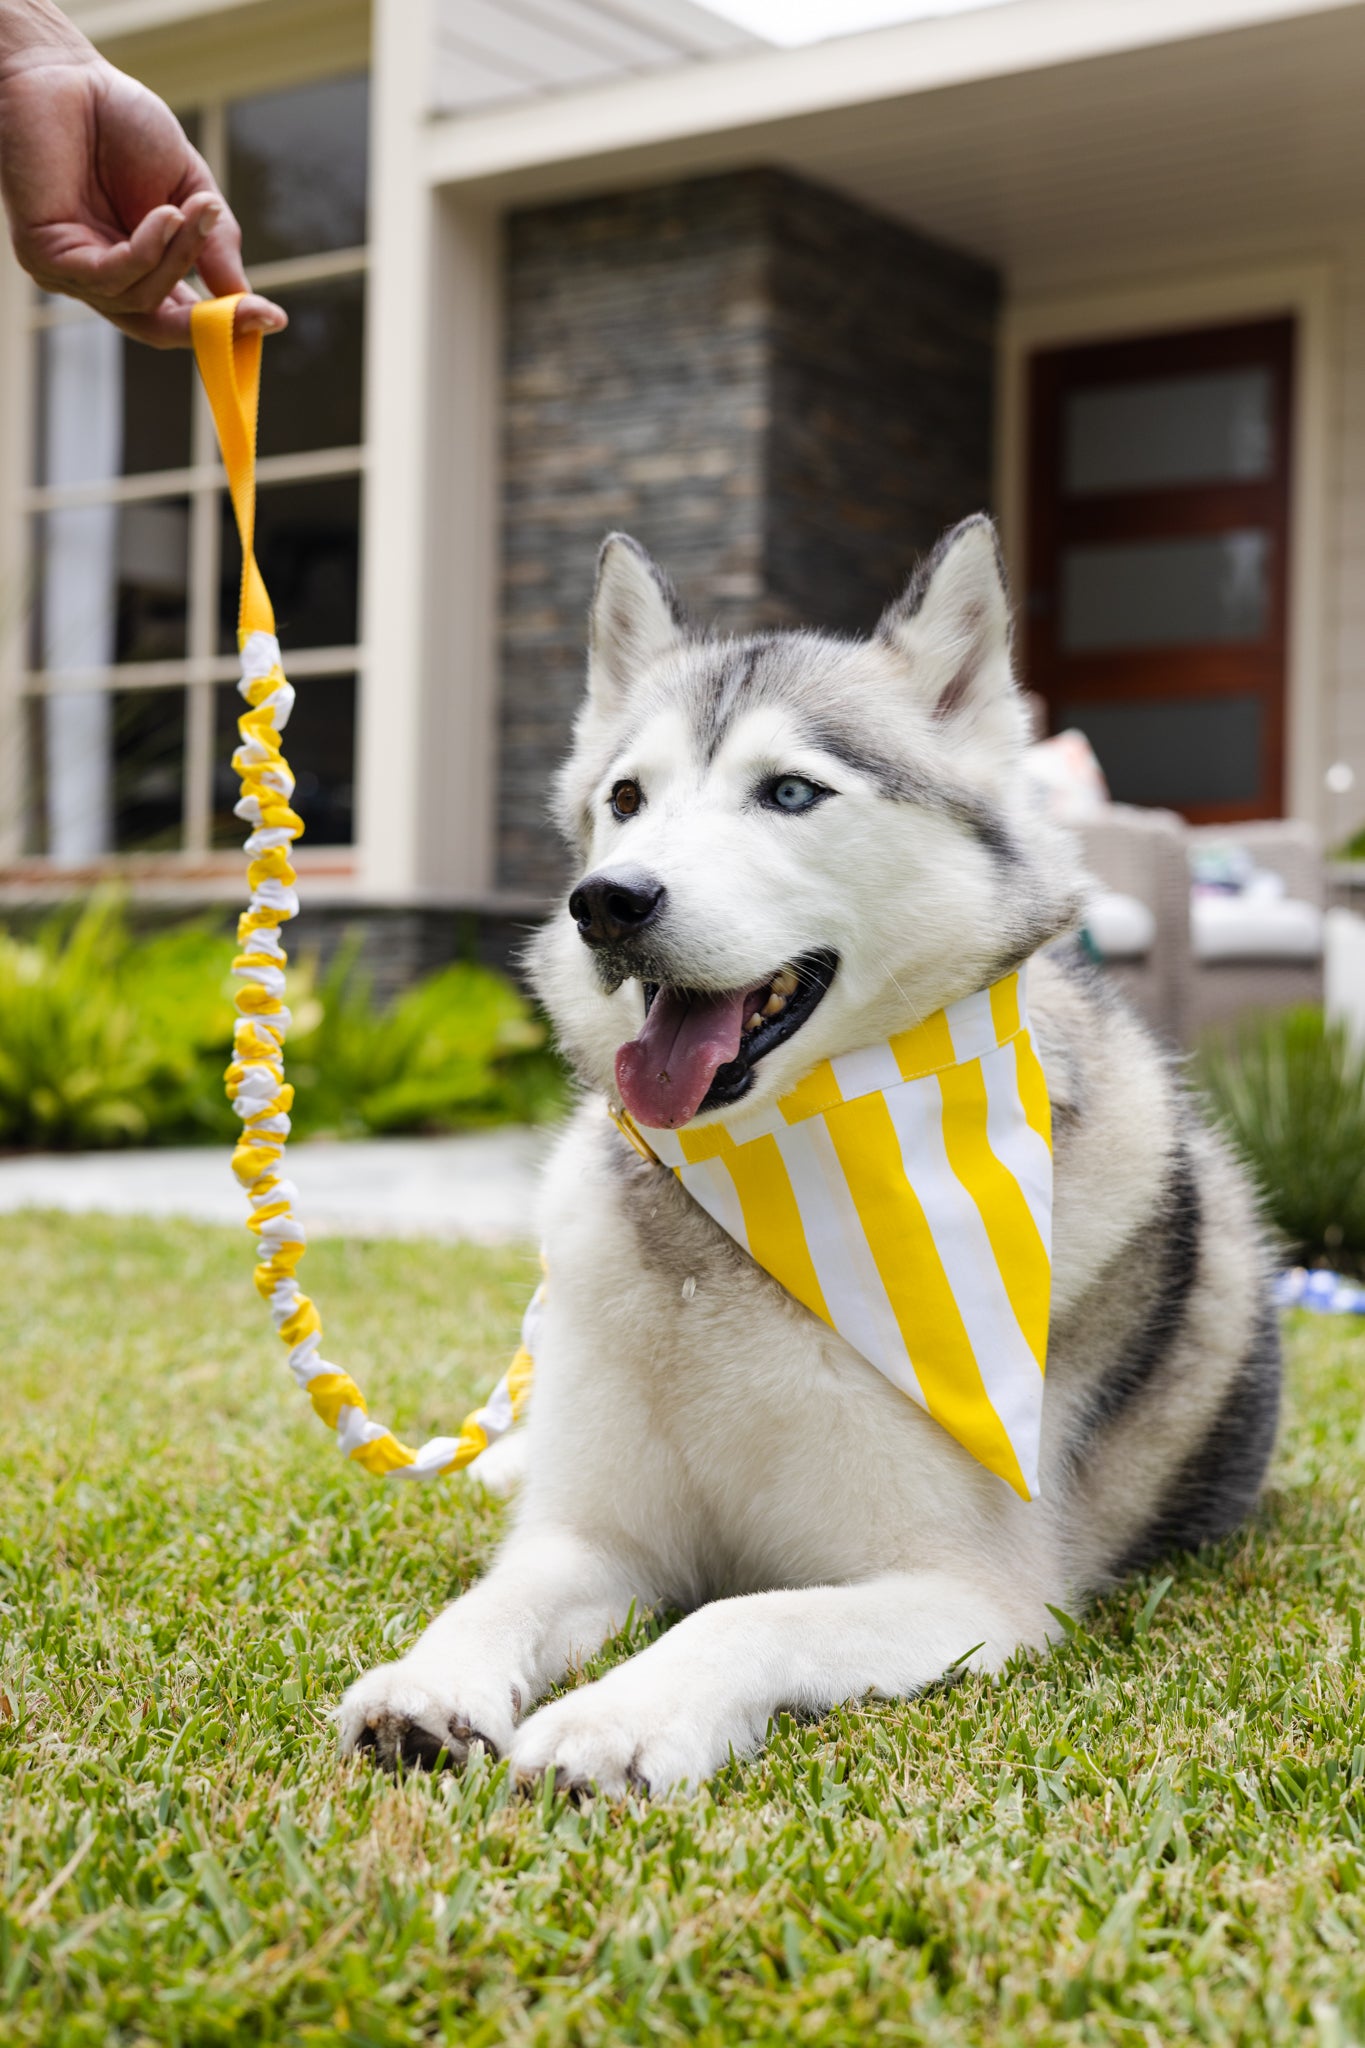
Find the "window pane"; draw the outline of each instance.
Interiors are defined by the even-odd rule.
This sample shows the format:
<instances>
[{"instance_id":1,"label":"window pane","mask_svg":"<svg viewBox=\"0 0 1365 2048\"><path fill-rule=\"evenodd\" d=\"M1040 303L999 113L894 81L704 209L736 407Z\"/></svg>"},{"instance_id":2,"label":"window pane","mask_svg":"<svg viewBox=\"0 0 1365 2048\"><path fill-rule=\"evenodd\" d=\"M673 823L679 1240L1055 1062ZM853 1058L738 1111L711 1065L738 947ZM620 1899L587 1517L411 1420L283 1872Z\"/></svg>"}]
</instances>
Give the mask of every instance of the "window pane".
<instances>
[{"instance_id":1,"label":"window pane","mask_svg":"<svg viewBox=\"0 0 1365 2048\"><path fill-rule=\"evenodd\" d=\"M357 640L360 494L359 478L341 477L262 488L257 501L255 550L274 604L280 636L285 648L349 646ZM230 502L224 497L222 507L222 575L220 605L221 648L234 653L241 556Z\"/></svg>"},{"instance_id":2,"label":"window pane","mask_svg":"<svg viewBox=\"0 0 1365 2048\"><path fill-rule=\"evenodd\" d=\"M348 675L303 677L296 683L296 704L283 737L283 749L297 780L294 802L306 825L303 846L346 845L353 840L356 701L356 676ZM216 692L213 846L239 847L249 829L231 812L239 794L239 783L229 764L238 742L237 719L245 707L234 685L220 685Z\"/></svg>"},{"instance_id":3,"label":"window pane","mask_svg":"<svg viewBox=\"0 0 1365 2048\"><path fill-rule=\"evenodd\" d=\"M25 838L29 849L68 864L86 864L112 852L176 850L181 844L186 710L183 688L159 688L134 690L57 692L28 703L30 804Z\"/></svg>"},{"instance_id":4,"label":"window pane","mask_svg":"<svg viewBox=\"0 0 1365 2048\"><path fill-rule=\"evenodd\" d=\"M1116 801L1184 808L1215 803L1253 803L1261 798L1262 702L1251 695L1119 703L1062 705L1057 714L1058 729L1077 727L1089 737Z\"/></svg>"},{"instance_id":5,"label":"window pane","mask_svg":"<svg viewBox=\"0 0 1365 2048\"><path fill-rule=\"evenodd\" d=\"M1273 470L1272 373L1268 368L1248 368L1194 376L1153 379L1075 391L1066 399L1064 431L1064 485L1072 493L1265 478Z\"/></svg>"},{"instance_id":6,"label":"window pane","mask_svg":"<svg viewBox=\"0 0 1365 2048\"><path fill-rule=\"evenodd\" d=\"M284 291L277 296L289 314L290 326L268 342L259 429L259 452L265 456L357 445L362 439L362 376L365 279L357 276Z\"/></svg>"},{"instance_id":7,"label":"window pane","mask_svg":"<svg viewBox=\"0 0 1365 2048\"><path fill-rule=\"evenodd\" d=\"M161 688L112 692L114 848L118 852L175 850L182 840L186 707L184 690Z\"/></svg>"},{"instance_id":8,"label":"window pane","mask_svg":"<svg viewBox=\"0 0 1365 2048\"><path fill-rule=\"evenodd\" d=\"M183 498L114 505L70 507L40 515L35 525L39 599L33 614L32 659L34 666L57 671L98 667L117 662L183 658L186 651L189 503Z\"/></svg>"},{"instance_id":9,"label":"window pane","mask_svg":"<svg viewBox=\"0 0 1365 2048\"><path fill-rule=\"evenodd\" d=\"M47 855L50 851L48 829L47 754L45 735L45 699L30 697L24 701L24 770L20 796L22 808L22 851L25 856Z\"/></svg>"},{"instance_id":10,"label":"window pane","mask_svg":"<svg viewBox=\"0 0 1365 2048\"><path fill-rule=\"evenodd\" d=\"M39 333L36 474L39 483L50 486L103 481L119 476L186 467L190 463L193 365L190 351L159 351L131 341L94 316L65 321Z\"/></svg>"},{"instance_id":11,"label":"window pane","mask_svg":"<svg viewBox=\"0 0 1365 2048\"><path fill-rule=\"evenodd\" d=\"M331 80L236 102L228 108L228 197L242 229L246 264L360 245L366 240L368 79L363 76Z\"/></svg>"},{"instance_id":12,"label":"window pane","mask_svg":"<svg viewBox=\"0 0 1365 2048\"><path fill-rule=\"evenodd\" d=\"M123 337L122 417L123 421L122 472L127 475L185 467L190 464L192 408L195 372L190 350L155 350Z\"/></svg>"},{"instance_id":13,"label":"window pane","mask_svg":"<svg viewBox=\"0 0 1365 2048\"><path fill-rule=\"evenodd\" d=\"M1177 540L1077 546L1063 550L1061 565L1061 646L1068 652L1103 651L1258 640L1265 633L1269 606L1270 534L1248 530Z\"/></svg>"}]
</instances>

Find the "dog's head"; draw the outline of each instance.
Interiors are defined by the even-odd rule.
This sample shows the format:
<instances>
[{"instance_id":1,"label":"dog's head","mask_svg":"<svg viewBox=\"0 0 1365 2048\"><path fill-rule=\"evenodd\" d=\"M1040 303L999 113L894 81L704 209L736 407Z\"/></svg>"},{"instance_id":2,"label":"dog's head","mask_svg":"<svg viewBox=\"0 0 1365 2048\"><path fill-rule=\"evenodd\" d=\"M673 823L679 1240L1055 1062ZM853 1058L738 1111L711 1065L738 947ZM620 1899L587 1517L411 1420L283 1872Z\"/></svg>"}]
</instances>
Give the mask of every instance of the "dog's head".
<instances>
[{"instance_id":1,"label":"dog's head","mask_svg":"<svg viewBox=\"0 0 1365 2048\"><path fill-rule=\"evenodd\" d=\"M779 1097L824 1058L871 1044L1002 976L1074 918L1077 880L1067 844L1036 817L1019 770L1027 718L1011 672L1008 606L992 523L979 516L950 531L866 641L801 631L729 641L690 634L668 580L638 543L617 534L603 545L591 617L588 690L558 787L558 817L576 853L580 879L532 950L532 972L566 1049L589 1082L621 1100L640 1124L667 1128Z\"/></svg>"}]
</instances>

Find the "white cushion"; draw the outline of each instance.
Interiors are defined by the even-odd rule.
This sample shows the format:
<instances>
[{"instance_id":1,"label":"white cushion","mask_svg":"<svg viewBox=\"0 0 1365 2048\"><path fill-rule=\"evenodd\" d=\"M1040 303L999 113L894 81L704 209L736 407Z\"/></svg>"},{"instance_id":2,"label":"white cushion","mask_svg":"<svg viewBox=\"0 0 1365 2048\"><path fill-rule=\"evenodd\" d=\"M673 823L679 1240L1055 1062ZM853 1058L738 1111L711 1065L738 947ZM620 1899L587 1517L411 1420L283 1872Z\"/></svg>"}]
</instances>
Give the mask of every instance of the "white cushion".
<instances>
[{"instance_id":1,"label":"white cushion","mask_svg":"<svg viewBox=\"0 0 1365 2048\"><path fill-rule=\"evenodd\" d=\"M1092 896L1087 903L1085 921L1087 933L1102 959L1110 961L1143 958L1150 952L1156 933L1156 919L1151 909L1137 898L1122 893L1101 891Z\"/></svg>"},{"instance_id":2,"label":"white cushion","mask_svg":"<svg viewBox=\"0 0 1365 2048\"><path fill-rule=\"evenodd\" d=\"M1085 734L1073 728L1026 748L1022 763L1023 774L1032 785L1046 814L1061 822L1073 824L1102 815L1109 801L1109 791L1100 765Z\"/></svg>"},{"instance_id":3,"label":"white cushion","mask_svg":"<svg viewBox=\"0 0 1365 2048\"><path fill-rule=\"evenodd\" d=\"M1323 942L1323 914L1316 906L1297 899L1195 893L1191 900L1191 941L1197 961L1235 960L1313 960L1321 957Z\"/></svg>"}]
</instances>

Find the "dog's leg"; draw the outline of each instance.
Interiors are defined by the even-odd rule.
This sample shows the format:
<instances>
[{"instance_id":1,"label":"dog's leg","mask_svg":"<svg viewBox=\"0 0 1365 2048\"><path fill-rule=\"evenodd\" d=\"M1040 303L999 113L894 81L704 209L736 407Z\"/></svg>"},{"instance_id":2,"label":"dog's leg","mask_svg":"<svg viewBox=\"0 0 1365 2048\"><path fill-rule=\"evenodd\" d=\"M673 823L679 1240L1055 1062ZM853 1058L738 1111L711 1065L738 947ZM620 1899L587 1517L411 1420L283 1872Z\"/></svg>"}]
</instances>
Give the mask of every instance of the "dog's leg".
<instances>
[{"instance_id":1,"label":"dog's leg","mask_svg":"<svg viewBox=\"0 0 1365 2048\"><path fill-rule=\"evenodd\" d=\"M596 1649L646 1596L627 1568L568 1532L540 1530L513 1535L483 1580L439 1615L402 1659L371 1670L349 1688L336 1712L343 1754L369 1748L389 1768L403 1761L432 1766L443 1751L452 1764L462 1764L475 1741L496 1755L507 1752L520 1714L579 1657Z\"/></svg>"},{"instance_id":2,"label":"dog's leg","mask_svg":"<svg viewBox=\"0 0 1365 2048\"><path fill-rule=\"evenodd\" d=\"M524 1777L554 1771L564 1784L593 1784L610 1795L642 1783L657 1792L684 1782L699 1785L733 1754L751 1754L761 1746L771 1717L781 1708L815 1713L871 1693L892 1697L915 1694L959 1664L982 1671L998 1668L1016 1648L1046 1640L1049 1616L1041 1600L1012 1600L948 1573L895 1574L854 1585L770 1592L718 1601L695 1612L631 1661L537 1712L518 1732L511 1749L513 1768Z\"/></svg>"}]
</instances>

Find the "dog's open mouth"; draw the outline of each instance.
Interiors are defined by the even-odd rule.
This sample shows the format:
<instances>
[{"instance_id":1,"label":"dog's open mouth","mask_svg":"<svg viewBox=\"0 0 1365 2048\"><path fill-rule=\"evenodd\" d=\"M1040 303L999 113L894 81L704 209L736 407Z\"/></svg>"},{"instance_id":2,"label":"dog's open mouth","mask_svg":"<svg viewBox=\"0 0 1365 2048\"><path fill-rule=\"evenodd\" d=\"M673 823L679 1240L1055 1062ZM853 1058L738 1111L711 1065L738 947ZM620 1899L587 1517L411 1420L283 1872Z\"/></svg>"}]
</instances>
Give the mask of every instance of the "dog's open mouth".
<instances>
[{"instance_id":1,"label":"dog's open mouth","mask_svg":"<svg viewBox=\"0 0 1365 2048\"><path fill-rule=\"evenodd\" d=\"M838 964L834 952L820 951L801 956L755 984L718 994L645 983L646 1019L640 1035L619 1049L614 1067L624 1107L639 1124L654 1128L678 1128L701 1111L734 1104L749 1090L755 1063L788 1039L807 1021L829 988Z\"/></svg>"}]
</instances>

